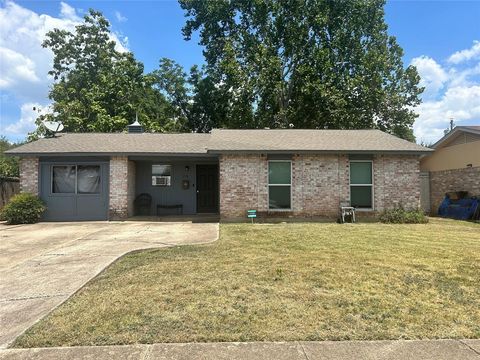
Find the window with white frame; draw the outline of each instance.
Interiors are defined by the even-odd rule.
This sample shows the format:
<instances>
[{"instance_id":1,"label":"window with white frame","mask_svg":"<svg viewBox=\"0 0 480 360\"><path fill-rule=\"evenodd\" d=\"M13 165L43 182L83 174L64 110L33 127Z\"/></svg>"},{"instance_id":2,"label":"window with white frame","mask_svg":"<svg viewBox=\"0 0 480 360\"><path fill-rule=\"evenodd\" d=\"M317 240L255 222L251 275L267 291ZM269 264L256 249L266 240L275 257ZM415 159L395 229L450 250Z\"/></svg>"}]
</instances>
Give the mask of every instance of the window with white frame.
<instances>
[{"instance_id":1,"label":"window with white frame","mask_svg":"<svg viewBox=\"0 0 480 360\"><path fill-rule=\"evenodd\" d=\"M372 161L364 160L350 160L350 198L351 206L362 209L373 209L373 170Z\"/></svg>"},{"instance_id":2,"label":"window with white frame","mask_svg":"<svg viewBox=\"0 0 480 360\"><path fill-rule=\"evenodd\" d=\"M291 161L285 160L270 160L268 164L268 183L269 205L269 209L274 210L287 210L291 209Z\"/></svg>"}]
</instances>

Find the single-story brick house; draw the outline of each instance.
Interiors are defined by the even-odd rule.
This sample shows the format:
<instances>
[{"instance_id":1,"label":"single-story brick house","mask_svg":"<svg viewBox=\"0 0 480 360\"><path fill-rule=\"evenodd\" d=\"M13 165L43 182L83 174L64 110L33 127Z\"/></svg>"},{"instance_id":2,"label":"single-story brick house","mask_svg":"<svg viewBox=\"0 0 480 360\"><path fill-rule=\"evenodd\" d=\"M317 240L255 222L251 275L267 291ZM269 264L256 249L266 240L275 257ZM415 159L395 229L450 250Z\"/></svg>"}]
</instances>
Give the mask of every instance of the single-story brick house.
<instances>
[{"instance_id":1,"label":"single-story brick house","mask_svg":"<svg viewBox=\"0 0 480 360\"><path fill-rule=\"evenodd\" d=\"M46 220L99 220L124 218L135 215L135 200L142 193L151 198L150 214L176 212L186 214L217 213L224 219L245 218L246 209L256 209L260 216L337 217L340 202L349 202L359 210L372 214L401 205L406 208L418 208L420 199L419 158L431 150L377 130L227 130L219 129L207 134L184 133L176 134L137 133L134 128L132 133L66 133L28 143L7 152L21 157L20 178L21 190L39 195L47 204Z\"/></svg>"}]
</instances>

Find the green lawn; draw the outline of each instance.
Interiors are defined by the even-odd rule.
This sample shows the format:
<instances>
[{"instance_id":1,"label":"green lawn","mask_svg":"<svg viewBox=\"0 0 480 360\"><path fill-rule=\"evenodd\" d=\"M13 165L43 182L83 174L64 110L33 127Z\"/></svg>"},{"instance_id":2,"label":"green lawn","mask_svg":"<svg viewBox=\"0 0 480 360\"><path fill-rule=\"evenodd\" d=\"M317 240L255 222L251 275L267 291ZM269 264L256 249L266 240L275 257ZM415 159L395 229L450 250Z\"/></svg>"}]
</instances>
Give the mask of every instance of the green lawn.
<instances>
[{"instance_id":1,"label":"green lawn","mask_svg":"<svg viewBox=\"0 0 480 360\"><path fill-rule=\"evenodd\" d=\"M480 224L434 219L428 225L340 224L297 223L269 225L221 224L221 239L213 244L136 252L121 258L64 304L17 339L15 347L122 344L165 342L249 341L452 338L480 338Z\"/></svg>"}]
</instances>

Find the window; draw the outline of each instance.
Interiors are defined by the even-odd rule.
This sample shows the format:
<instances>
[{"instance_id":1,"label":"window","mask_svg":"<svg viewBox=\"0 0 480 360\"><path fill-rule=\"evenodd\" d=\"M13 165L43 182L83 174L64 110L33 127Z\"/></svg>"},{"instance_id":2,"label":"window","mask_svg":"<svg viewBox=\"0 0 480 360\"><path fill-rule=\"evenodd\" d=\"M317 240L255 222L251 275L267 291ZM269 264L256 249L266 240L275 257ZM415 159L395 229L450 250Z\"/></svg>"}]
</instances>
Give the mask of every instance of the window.
<instances>
[{"instance_id":1,"label":"window","mask_svg":"<svg viewBox=\"0 0 480 360\"><path fill-rule=\"evenodd\" d=\"M63 194L96 194L100 193L100 165L58 165L52 166L52 193Z\"/></svg>"},{"instance_id":2,"label":"window","mask_svg":"<svg viewBox=\"0 0 480 360\"><path fill-rule=\"evenodd\" d=\"M52 173L52 193L75 193L76 171L76 167L73 165L66 165L64 166L53 166Z\"/></svg>"},{"instance_id":3,"label":"window","mask_svg":"<svg viewBox=\"0 0 480 360\"><path fill-rule=\"evenodd\" d=\"M152 165L152 185L155 186L171 186L172 165Z\"/></svg>"},{"instance_id":4,"label":"window","mask_svg":"<svg viewBox=\"0 0 480 360\"><path fill-rule=\"evenodd\" d=\"M152 165L152 176L171 176L171 170L172 166L170 165Z\"/></svg>"},{"instance_id":5,"label":"window","mask_svg":"<svg viewBox=\"0 0 480 360\"><path fill-rule=\"evenodd\" d=\"M291 209L291 161L279 160L271 160L269 163L268 183L269 201L269 209L280 210L286 210Z\"/></svg>"},{"instance_id":6,"label":"window","mask_svg":"<svg viewBox=\"0 0 480 360\"><path fill-rule=\"evenodd\" d=\"M351 205L358 208L373 209L373 186L372 165L371 161L360 161L350 161L350 198Z\"/></svg>"},{"instance_id":7,"label":"window","mask_svg":"<svg viewBox=\"0 0 480 360\"><path fill-rule=\"evenodd\" d=\"M77 165L77 192L81 194L96 194L100 193L100 166L96 165Z\"/></svg>"}]
</instances>

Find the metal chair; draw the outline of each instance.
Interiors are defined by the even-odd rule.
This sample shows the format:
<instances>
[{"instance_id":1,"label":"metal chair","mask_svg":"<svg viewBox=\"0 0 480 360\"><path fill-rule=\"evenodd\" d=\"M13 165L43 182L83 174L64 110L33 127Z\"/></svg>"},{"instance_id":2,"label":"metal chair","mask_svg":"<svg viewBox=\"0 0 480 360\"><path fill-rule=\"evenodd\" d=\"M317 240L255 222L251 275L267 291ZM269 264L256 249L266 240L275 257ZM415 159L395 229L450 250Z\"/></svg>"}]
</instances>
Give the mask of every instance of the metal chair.
<instances>
[{"instance_id":1,"label":"metal chair","mask_svg":"<svg viewBox=\"0 0 480 360\"><path fill-rule=\"evenodd\" d=\"M134 202L135 214L138 215L147 215L147 216L151 215L151 211L152 199L151 195L147 193L141 193L135 198Z\"/></svg>"},{"instance_id":2,"label":"metal chair","mask_svg":"<svg viewBox=\"0 0 480 360\"><path fill-rule=\"evenodd\" d=\"M350 217L352 223L356 223L355 214L355 207L351 206L350 202L340 202L340 221L341 223L345 223L345 219L346 217Z\"/></svg>"}]
</instances>

